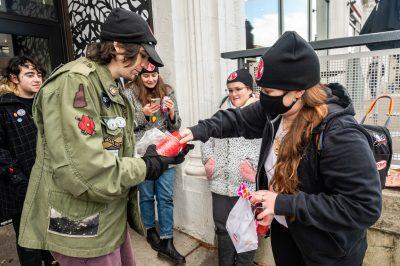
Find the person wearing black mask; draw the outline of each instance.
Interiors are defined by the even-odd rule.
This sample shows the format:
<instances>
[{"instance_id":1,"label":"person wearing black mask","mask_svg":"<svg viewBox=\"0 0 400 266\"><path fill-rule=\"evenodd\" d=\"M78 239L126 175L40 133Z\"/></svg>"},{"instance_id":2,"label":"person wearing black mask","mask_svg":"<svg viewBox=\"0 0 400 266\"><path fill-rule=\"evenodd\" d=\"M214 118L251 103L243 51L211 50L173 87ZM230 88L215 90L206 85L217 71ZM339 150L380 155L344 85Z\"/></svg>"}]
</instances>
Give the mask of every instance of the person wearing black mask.
<instances>
[{"instance_id":1,"label":"person wearing black mask","mask_svg":"<svg viewBox=\"0 0 400 266\"><path fill-rule=\"evenodd\" d=\"M346 89L339 84L320 84L320 67L318 58L312 47L295 32L285 32L271 48L265 53L259 63L256 78L257 83L261 88L260 101L243 108L223 110L216 113L212 118L199 121L198 125L182 130L182 144L191 140L207 141L211 137L222 138L242 136L249 139L262 138L256 181L257 191L252 194L252 202L262 202L264 210L257 218L262 219L261 224L271 224L271 242L276 265L361 265L367 248L366 231L380 216L382 203L379 176L370 146L370 138L354 118L354 109Z\"/></svg>"}]
</instances>

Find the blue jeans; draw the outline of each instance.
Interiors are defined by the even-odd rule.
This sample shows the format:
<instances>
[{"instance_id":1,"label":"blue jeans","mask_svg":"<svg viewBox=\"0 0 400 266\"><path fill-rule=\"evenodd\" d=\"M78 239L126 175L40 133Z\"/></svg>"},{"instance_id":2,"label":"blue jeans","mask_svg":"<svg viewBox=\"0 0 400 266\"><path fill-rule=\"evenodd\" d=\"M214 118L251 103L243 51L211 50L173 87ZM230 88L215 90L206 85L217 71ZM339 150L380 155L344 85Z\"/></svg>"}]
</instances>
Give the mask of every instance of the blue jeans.
<instances>
[{"instance_id":1,"label":"blue jeans","mask_svg":"<svg viewBox=\"0 0 400 266\"><path fill-rule=\"evenodd\" d=\"M155 205L154 196L156 196L158 214L160 238L165 239L173 237L173 196L174 182L175 168L169 168L156 180L146 180L139 185L140 199L140 205L141 217L145 227L147 229L155 227Z\"/></svg>"}]
</instances>

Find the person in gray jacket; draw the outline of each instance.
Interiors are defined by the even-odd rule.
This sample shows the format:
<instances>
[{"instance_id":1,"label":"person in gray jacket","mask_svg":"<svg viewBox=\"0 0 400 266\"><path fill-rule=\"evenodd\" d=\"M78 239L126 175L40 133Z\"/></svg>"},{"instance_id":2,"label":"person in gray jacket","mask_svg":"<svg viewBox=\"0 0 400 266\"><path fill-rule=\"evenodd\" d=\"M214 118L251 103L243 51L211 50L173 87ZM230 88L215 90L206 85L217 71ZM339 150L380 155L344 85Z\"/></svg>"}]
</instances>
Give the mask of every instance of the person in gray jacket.
<instances>
[{"instance_id":1,"label":"person in gray jacket","mask_svg":"<svg viewBox=\"0 0 400 266\"><path fill-rule=\"evenodd\" d=\"M258 162L258 156L254 151L259 149L261 145L261 139L246 140L242 137L237 138L228 138L224 139L210 138L202 147L202 161L205 166L206 174L209 180L210 189L212 193L213 215L218 243L218 247L219 265L252 265L256 250L237 254L225 226L229 214L238 199L237 189L243 181L251 191L255 191L255 182L256 170ZM248 69L239 69L228 76L227 83L227 88L228 96L221 106L221 109L236 108L240 108L248 105L258 100L252 94L252 87L253 81Z\"/></svg>"}]
</instances>

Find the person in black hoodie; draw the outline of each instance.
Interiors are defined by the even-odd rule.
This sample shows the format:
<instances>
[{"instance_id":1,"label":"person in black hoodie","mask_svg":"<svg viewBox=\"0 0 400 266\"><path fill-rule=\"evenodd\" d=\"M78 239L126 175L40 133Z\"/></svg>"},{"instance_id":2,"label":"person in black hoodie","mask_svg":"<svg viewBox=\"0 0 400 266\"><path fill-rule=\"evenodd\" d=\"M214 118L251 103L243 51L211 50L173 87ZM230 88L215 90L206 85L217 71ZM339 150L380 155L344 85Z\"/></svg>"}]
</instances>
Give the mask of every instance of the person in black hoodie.
<instances>
[{"instance_id":1,"label":"person in black hoodie","mask_svg":"<svg viewBox=\"0 0 400 266\"><path fill-rule=\"evenodd\" d=\"M12 219L13 226L16 234L16 239L18 239L21 215L29 178L35 159L37 132L32 116L32 106L35 94L39 91L45 72L33 59L25 56L18 56L11 59L3 73L0 82L0 207L0 216L1 222ZM47 251L36 250L24 248L17 244L17 249L18 255L21 265L36 266L41 264L42 259L46 265L50 265L53 261L51 254Z\"/></svg>"},{"instance_id":2,"label":"person in black hoodie","mask_svg":"<svg viewBox=\"0 0 400 266\"><path fill-rule=\"evenodd\" d=\"M218 111L212 118L199 121L198 125L182 130L182 143L192 140L206 141L211 137L219 138L244 137L249 139L262 138L256 181L257 191L253 195L252 202L262 202L264 210L257 218L264 224L271 224L271 242L276 265L361 265L367 248L366 232L368 228L380 217L382 201L379 176L371 148L371 139L354 118L354 109L346 89L339 84L320 84L320 69L318 57L310 45L295 32L286 32L279 39L263 56L259 63L256 78L257 83L261 88L260 101L243 108Z\"/></svg>"}]
</instances>

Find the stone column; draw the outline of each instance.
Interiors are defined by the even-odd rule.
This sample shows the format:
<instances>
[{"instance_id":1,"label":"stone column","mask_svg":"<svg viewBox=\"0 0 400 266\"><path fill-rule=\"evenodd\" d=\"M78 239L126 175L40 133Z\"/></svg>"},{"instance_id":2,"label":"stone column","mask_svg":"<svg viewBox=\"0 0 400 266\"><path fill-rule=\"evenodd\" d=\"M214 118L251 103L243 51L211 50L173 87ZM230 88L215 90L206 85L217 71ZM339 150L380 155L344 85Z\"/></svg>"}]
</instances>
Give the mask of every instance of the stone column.
<instances>
[{"instance_id":1,"label":"stone column","mask_svg":"<svg viewBox=\"0 0 400 266\"><path fill-rule=\"evenodd\" d=\"M198 120L210 117L217 109L225 89L225 79L228 74L236 69L237 61L223 60L220 56L220 52L245 49L245 21L244 0L164 0L160 1L152 1L153 11L154 32L158 41L157 48L166 66L161 69L161 75L165 78L166 82L172 85L176 91L179 108L184 127L196 124ZM201 160L200 143L196 142L196 148L186 160L185 164L178 168L175 181L174 212L175 227L207 243L214 243L214 226L212 216L211 194L208 188L208 183Z\"/></svg>"}]
</instances>

